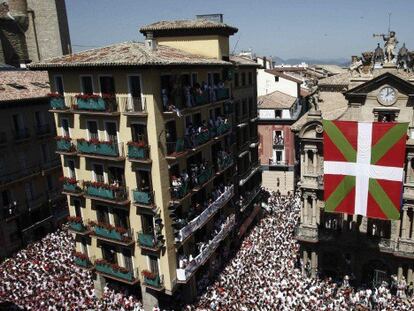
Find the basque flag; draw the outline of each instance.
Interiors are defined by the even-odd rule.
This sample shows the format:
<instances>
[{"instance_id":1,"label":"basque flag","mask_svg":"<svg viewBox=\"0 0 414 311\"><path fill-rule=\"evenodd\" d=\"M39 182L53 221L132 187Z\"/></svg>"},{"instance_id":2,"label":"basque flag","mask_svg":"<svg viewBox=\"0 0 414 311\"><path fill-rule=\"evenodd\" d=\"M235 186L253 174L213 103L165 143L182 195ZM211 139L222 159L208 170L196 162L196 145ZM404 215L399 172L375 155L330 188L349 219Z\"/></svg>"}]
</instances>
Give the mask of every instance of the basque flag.
<instances>
[{"instance_id":1,"label":"basque flag","mask_svg":"<svg viewBox=\"0 0 414 311\"><path fill-rule=\"evenodd\" d=\"M370 218L387 219L399 219L403 181L406 143L408 123L388 123L376 122L372 123L348 121L333 121L323 120L324 136L324 189L325 211L362 215Z\"/></svg>"}]
</instances>

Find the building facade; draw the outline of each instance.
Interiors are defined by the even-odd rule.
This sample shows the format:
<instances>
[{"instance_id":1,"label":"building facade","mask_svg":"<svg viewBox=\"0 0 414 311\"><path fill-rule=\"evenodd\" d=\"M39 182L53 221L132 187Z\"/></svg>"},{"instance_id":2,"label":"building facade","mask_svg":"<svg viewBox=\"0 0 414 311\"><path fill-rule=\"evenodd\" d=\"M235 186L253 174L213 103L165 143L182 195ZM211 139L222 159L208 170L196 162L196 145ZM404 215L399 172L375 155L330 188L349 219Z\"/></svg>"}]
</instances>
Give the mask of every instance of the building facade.
<instances>
[{"instance_id":1,"label":"building facade","mask_svg":"<svg viewBox=\"0 0 414 311\"><path fill-rule=\"evenodd\" d=\"M0 160L0 188L1 194L0 207L0 259L7 257L28 243L39 238L54 228L67 216L65 201L62 195L59 180L61 173L59 157L55 155L54 124L52 116L48 113L49 103L47 95L50 89L47 73L43 72L11 71L5 71L1 73L0 89L0 108L1 112L0 139L0 146L2 150Z\"/></svg>"},{"instance_id":2,"label":"building facade","mask_svg":"<svg viewBox=\"0 0 414 311\"><path fill-rule=\"evenodd\" d=\"M44 0L40 1L32 0L10 0L4 1L0 4L0 64L2 63L18 67L31 61L37 61L70 53L71 48L66 9L64 0Z\"/></svg>"},{"instance_id":3,"label":"building facade","mask_svg":"<svg viewBox=\"0 0 414 311\"><path fill-rule=\"evenodd\" d=\"M300 243L304 270L314 276L318 274L341 278L348 274L354 284L379 285L384 280L389 282L391 274L397 275L400 280L404 276L408 284L414 281L413 268L414 268L413 211L412 183L413 167L412 155L413 144L412 137L413 117L411 104L414 87L414 76L393 64L385 64L373 62L367 57L359 73L354 72L353 70L320 80L319 85L321 102L318 111L312 110L293 125L293 129L298 137L300 142L301 171L300 180L302 197L301 220L296 232L296 237ZM361 216L336 213L328 213L324 211L323 154L323 134L322 119L335 120L397 122L409 122L406 156L404 186L400 220L390 221L366 218ZM392 88L397 95L392 102L383 103L379 94L385 88Z\"/></svg>"},{"instance_id":4,"label":"building facade","mask_svg":"<svg viewBox=\"0 0 414 311\"><path fill-rule=\"evenodd\" d=\"M200 19L154 23L140 29L146 38L145 43L129 42L78 53L72 56L53 59L48 62L30 65L32 69L47 69L54 94L50 102L59 135L58 148L64 170L64 192L68 198L71 216L69 224L76 238L75 263L94 271L96 291L99 295L106 283L124 287L130 291L142 296L145 308L151 310L155 305L172 304L175 300L190 301L195 297L201 279L214 274L222 256L246 229L259 210L253 206L258 197L261 179L257 153L256 64L248 60L235 58L229 55L229 38L237 29L222 23Z\"/></svg>"}]
</instances>

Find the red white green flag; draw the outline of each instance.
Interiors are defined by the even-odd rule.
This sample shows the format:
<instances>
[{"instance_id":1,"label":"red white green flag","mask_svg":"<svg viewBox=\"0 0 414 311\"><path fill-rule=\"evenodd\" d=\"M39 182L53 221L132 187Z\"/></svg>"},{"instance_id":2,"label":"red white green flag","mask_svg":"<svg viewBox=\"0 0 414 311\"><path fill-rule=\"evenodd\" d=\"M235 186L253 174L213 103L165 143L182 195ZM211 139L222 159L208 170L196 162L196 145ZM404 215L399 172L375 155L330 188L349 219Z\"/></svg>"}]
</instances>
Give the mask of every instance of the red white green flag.
<instances>
[{"instance_id":1,"label":"red white green flag","mask_svg":"<svg viewBox=\"0 0 414 311\"><path fill-rule=\"evenodd\" d=\"M403 170L405 158L405 151L408 123L383 123L377 122L371 123L347 121L333 121L323 120L324 136L324 188L325 210L329 212L336 212L362 215L370 218L387 219L399 219L403 181Z\"/></svg>"}]
</instances>

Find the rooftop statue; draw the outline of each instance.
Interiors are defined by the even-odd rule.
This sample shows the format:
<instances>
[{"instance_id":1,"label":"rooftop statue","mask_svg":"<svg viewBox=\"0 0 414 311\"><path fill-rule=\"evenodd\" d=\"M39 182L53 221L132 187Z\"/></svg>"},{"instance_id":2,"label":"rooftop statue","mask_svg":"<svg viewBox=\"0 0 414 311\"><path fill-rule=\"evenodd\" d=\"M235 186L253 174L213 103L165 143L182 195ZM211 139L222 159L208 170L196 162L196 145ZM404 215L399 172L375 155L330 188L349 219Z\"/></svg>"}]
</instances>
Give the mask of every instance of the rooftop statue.
<instances>
[{"instance_id":1,"label":"rooftop statue","mask_svg":"<svg viewBox=\"0 0 414 311\"><path fill-rule=\"evenodd\" d=\"M383 64L384 62L385 57L383 49L381 48L379 42L377 46L377 47L374 52L373 57L373 64L378 63L379 63Z\"/></svg>"},{"instance_id":2,"label":"rooftop statue","mask_svg":"<svg viewBox=\"0 0 414 311\"><path fill-rule=\"evenodd\" d=\"M389 31L389 35L383 34L375 34L372 36L377 37L382 37L385 42L384 47L387 60L388 63L392 63L394 59L395 55L394 51L398 43L398 41L396 37L396 33L393 31Z\"/></svg>"},{"instance_id":3,"label":"rooftop statue","mask_svg":"<svg viewBox=\"0 0 414 311\"><path fill-rule=\"evenodd\" d=\"M414 61L408 49L406 48L405 43L404 43L402 47L400 49L398 53L397 60L397 66L409 72L412 72L413 70Z\"/></svg>"},{"instance_id":4,"label":"rooftop statue","mask_svg":"<svg viewBox=\"0 0 414 311\"><path fill-rule=\"evenodd\" d=\"M356 71L360 77L362 73L363 62L361 57L355 57L353 60L352 64L350 65L349 70L351 74L352 78L354 75Z\"/></svg>"}]
</instances>

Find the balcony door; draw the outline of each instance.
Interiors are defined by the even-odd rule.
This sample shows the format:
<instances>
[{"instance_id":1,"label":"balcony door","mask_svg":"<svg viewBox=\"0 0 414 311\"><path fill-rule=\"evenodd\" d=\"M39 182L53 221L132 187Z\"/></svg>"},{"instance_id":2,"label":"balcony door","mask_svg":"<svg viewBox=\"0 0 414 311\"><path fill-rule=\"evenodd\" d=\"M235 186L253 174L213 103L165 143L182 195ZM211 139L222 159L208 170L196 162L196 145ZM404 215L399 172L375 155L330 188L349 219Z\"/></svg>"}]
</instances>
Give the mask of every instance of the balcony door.
<instances>
[{"instance_id":1,"label":"balcony door","mask_svg":"<svg viewBox=\"0 0 414 311\"><path fill-rule=\"evenodd\" d=\"M107 245L102 245L102 251L103 259L104 259L109 262L114 264L118 264L117 255L115 248L111 246Z\"/></svg>"},{"instance_id":2,"label":"balcony door","mask_svg":"<svg viewBox=\"0 0 414 311\"><path fill-rule=\"evenodd\" d=\"M87 121L88 137L89 140L94 139L99 139L98 130L98 126L96 121Z\"/></svg>"},{"instance_id":3,"label":"balcony door","mask_svg":"<svg viewBox=\"0 0 414 311\"><path fill-rule=\"evenodd\" d=\"M22 131L24 128L24 123L23 116L20 114L17 114L13 115L13 123L15 131L18 132Z\"/></svg>"},{"instance_id":4,"label":"balcony door","mask_svg":"<svg viewBox=\"0 0 414 311\"><path fill-rule=\"evenodd\" d=\"M103 165L99 164L93 164L93 178L95 182L105 182L104 175L104 170Z\"/></svg>"},{"instance_id":5,"label":"balcony door","mask_svg":"<svg viewBox=\"0 0 414 311\"><path fill-rule=\"evenodd\" d=\"M65 137L70 137L69 127L69 123L68 119L64 118L62 118L61 121L61 128L62 136Z\"/></svg>"},{"instance_id":6,"label":"balcony door","mask_svg":"<svg viewBox=\"0 0 414 311\"><path fill-rule=\"evenodd\" d=\"M137 170L139 171L136 171L136 177L137 187L140 191L145 192L149 192L151 189L151 178L150 171L141 170Z\"/></svg>"},{"instance_id":7,"label":"balcony door","mask_svg":"<svg viewBox=\"0 0 414 311\"><path fill-rule=\"evenodd\" d=\"M141 217L142 225L142 229L143 233L147 234L152 233L154 233L154 228L153 217L150 215L144 215L144 213Z\"/></svg>"},{"instance_id":8,"label":"balcony door","mask_svg":"<svg viewBox=\"0 0 414 311\"><path fill-rule=\"evenodd\" d=\"M106 94L115 95L115 85L114 78L110 76L103 76L99 77L99 78L101 94Z\"/></svg>"},{"instance_id":9,"label":"balcony door","mask_svg":"<svg viewBox=\"0 0 414 311\"><path fill-rule=\"evenodd\" d=\"M35 114L35 118L36 126L39 127L40 127L46 124L45 117L44 113L41 111L36 111Z\"/></svg>"},{"instance_id":10,"label":"balcony door","mask_svg":"<svg viewBox=\"0 0 414 311\"><path fill-rule=\"evenodd\" d=\"M101 205L97 205L96 208L97 218L98 222L105 223L105 224L109 224L110 223L109 218L109 208L106 206Z\"/></svg>"},{"instance_id":11,"label":"balcony door","mask_svg":"<svg viewBox=\"0 0 414 311\"><path fill-rule=\"evenodd\" d=\"M148 255L149 261L150 269L153 274L158 275L159 275L158 258L150 255L149 257Z\"/></svg>"},{"instance_id":12,"label":"balcony door","mask_svg":"<svg viewBox=\"0 0 414 311\"><path fill-rule=\"evenodd\" d=\"M74 160L68 160L67 163L68 170L68 174L69 178L73 178L76 179L75 167L75 163Z\"/></svg>"},{"instance_id":13,"label":"balcony door","mask_svg":"<svg viewBox=\"0 0 414 311\"><path fill-rule=\"evenodd\" d=\"M128 110L131 111L138 111L142 110L142 106L141 99L142 95L141 84L141 80L140 76L136 75L137 76L129 76L128 79L129 95L130 99L128 101Z\"/></svg>"},{"instance_id":14,"label":"balcony door","mask_svg":"<svg viewBox=\"0 0 414 311\"><path fill-rule=\"evenodd\" d=\"M120 209L113 213L114 217L115 226L120 227L127 229L131 228L130 227L129 218L129 214L127 211L121 210Z\"/></svg>"},{"instance_id":15,"label":"balcony door","mask_svg":"<svg viewBox=\"0 0 414 311\"><path fill-rule=\"evenodd\" d=\"M108 175L109 183L112 184L116 184L120 186L126 185L125 184L124 169L120 167L108 167Z\"/></svg>"},{"instance_id":16,"label":"balcony door","mask_svg":"<svg viewBox=\"0 0 414 311\"><path fill-rule=\"evenodd\" d=\"M93 94L93 85L92 76L81 76L81 89L83 94Z\"/></svg>"},{"instance_id":17,"label":"balcony door","mask_svg":"<svg viewBox=\"0 0 414 311\"><path fill-rule=\"evenodd\" d=\"M116 122L105 122L106 140L109 141L113 142L116 144L118 143L117 132L117 126Z\"/></svg>"},{"instance_id":18,"label":"balcony door","mask_svg":"<svg viewBox=\"0 0 414 311\"><path fill-rule=\"evenodd\" d=\"M123 259L124 257L124 266L128 271L133 272L133 265L132 261L131 250L129 249L124 249L126 248L122 249Z\"/></svg>"},{"instance_id":19,"label":"balcony door","mask_svg":"<svg viewBox=\"0 0 414 311\"><path fill-rule=\"evenodd\" d=\"M132 138L134 142L142 141L147 142L146 127L146 125L142 124L138 124L134 123L136 124L131 124Z\"/></svg>"}]
</instances>

